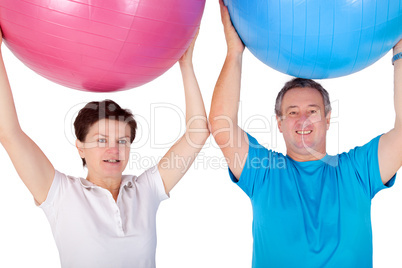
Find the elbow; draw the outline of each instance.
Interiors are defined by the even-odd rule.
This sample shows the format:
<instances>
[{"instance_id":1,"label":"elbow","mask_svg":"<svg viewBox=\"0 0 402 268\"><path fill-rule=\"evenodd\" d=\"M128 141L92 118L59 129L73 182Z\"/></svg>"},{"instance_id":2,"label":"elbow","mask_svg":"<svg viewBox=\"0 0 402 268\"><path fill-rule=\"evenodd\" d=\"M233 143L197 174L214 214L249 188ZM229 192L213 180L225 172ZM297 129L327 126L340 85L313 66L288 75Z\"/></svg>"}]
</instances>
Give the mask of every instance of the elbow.
<instances>
[{"instance_id":1,"label":"elbow","mask_svg":"<svg viewBox=\"0 0 402 268\"><path fill-rule=\"evenodd\" d=\"M187 128L185 136L187 139L189 144L193 145L191 146L201 147L205 144L207 140L210 135L210 131L208 125L207 119L204 116L202 120L196 120L199 122L193 122L193 124L189 125Z\"/></svg>"},{"instance_id":2,"label":"elbow","mask_svg":"<svg viewBox=\"0 0 402 268\"><path fill-rule=\"evenodd\" d=\"M4 125L6 124L0 124L0 142L3 143L4 139L6 139L9 134L7 134L11 131L7 131L6 127Z\"/></svg>"},{"instance_id":3,"label":"elbow","mask_svg":"<svg viewBox=\"0 0 402 268\"><path fill-rule=\"evenodd\" d=\"M397 140L396 143L396 147L394 148L402 148L402 124L400 124L395 126L394 130L396 133ZM402 150L400 150L401 154L402 156Z\"/></svg>"},{"instance_id":4,"label":"elbow","mask_svg":"<svg viewBox=\"0 0 402 268\"><path fill-rule=\"evenodd\" d=\"M395 124L395 127L385 135L389 135L390 140L390 144L392 144L392 150L397 150L395 151L399 153L396 156L397 159L399 159L399 168L401 167L402 163L402 125L400 124Z\"/></svg>"},{"instance_id":5,"label":"elbow","mask_svg":"<svg viewBox=\"0 0 402 268\"><path fill-rule=\"evenodd\" d=\"M188 141L187 142L191 147L200 149L200 151L206 142L210 134L208 130L206 128L202 133L200 129L196 129L198 130L187 131L183 138L184 138Z\"/></svg>"},{"instance_id":6,"label":"elbow","mask_svg":"<svg viewBox=\"0 0 402 268\"><path fill-rule=\"evenodd\" d=\"M1 128L0 129L0 143L3 144L7 142L7 140L9 140L12 135L10 132L11 131L6 131L5 129Z\"/></svg>"},{"instance_id":7,"label":"elbow","mask_svg":"<svg viewBox=\"0 0 402 268\"><path fill-rule=\"evenodd\" d=\"M223 121L226 121L222 119L227 118L227 117L222 114L224 113L219 113L219 111L215 111L210 113L208 120L209 125L212 136L216 139L216 134L220 132L221 129L225 128L225 127L227 124L228 123Z\"/></svg>"},{"instance_id":8,"label":"elbow","mask_svg":"<svg viewBox=\"0 0 402 268\"><path fill-rule=\"evenodd\" d=\"M218 116L216 117L212 116L209 118L210 126L210 131L215 141L220 148L223 148L227 146L230 141L231 140L234 129L234 125L232 121L230 120L225 120L222 116Z\"/></svg>"},{"instance_id":9,"label":"elbow","mask_svg":"<svg viewBox=\"0 0 402 268\"><path fill-rule=\"evenodd\" d=\"M401 134L402 132L402 119L398 118L396 118L394 128L395 131ZM402 136L400 136L401 138L402 140Z\"/></svg>"},{"instance_id":10,"label":"elbow","mask_svg":"<svg viewBox=\"0 0 402 268\"><path fill-rule=\"evenodd\" d=\"M396 134L394 134L397 140L398 144L402 144L402 122L398 121L396 121L394 128L389 132L393 132Z\"/></svg>"},{"instance_id":11,"label":"elbow","mask_svg":"<svg viewBox=\"0 0 402 268\"><path fill-rule=\"evenodd\" d=\"M22 133L24 133L19 125L20 124L7 124L7 122L0 122L0 142L3 143L4 143L14 138Z\"/></svg>"},{"instance_id":12,"label":"elbow","mask_svg":"<svg viewBox=\"0 0 402 268\"><path fill-rule=\"evenodd\" d=\"M0 130L0 144L4 147L11 142L13 138L11 137L13 136L8 133Z\"/></svg>"},{"instance_id":13,"label":"elbow","mask_svg":"<svg viewBox=\"0 0 402 268\"><path fill-rule=\"evenodd\" d=\"M210 114L209 120L210 132L216 141L217 136L216 138L217 135L216 135L222 127L220 123L215 116L211 115Z\"/></svg>"},{"instance_id":14,"label":"elbow","mask_svg":"<svg viewBox=\"0 0 402 268\"><path fill-rule=\"evenodd\" d=\"M205 126L203 127L205 127L203 132L201 136L200 134L200 138L204 145L205 143L209 137L211 133L210 130L210 128L208 120L206 118Z\"/></svg>"},{"instance_id":15,"label":"elbow","mask_svg":"<svg viewBox=\"0 0 402 268\"><path fill-rule=\"evenodd\" d=\"M3 143L4 138L5 140L5 135L4 130L0 128L0 143Z\"/></svg>"},{"instance_id":16,"label":"elbow","mask_svg":"<svg viewBox=\"0 0 402 268\"><path fill-rule=\"evenodd\" d=\"M213 128L214 130L215 126L216 123L214 119L215 119L215 116L211 113L209 116L208 120L208 124L210 132L211 133L213 133Z\"/></svg>"},{"instance_id":17,"label":"elbow","mask_svg":"<svg viewBox=\"0 0 402 268\"><path fill-rule=\"evenodd\" d=\"M206 142L209 136L210 136L210 133L207 127L204 132L199 135L197 135L194 139L195 143L203 146Z\"/></svg>"},{"instance_id":18,"label":"elbow","mask_svg":"<svg viewBox=\"0 0 402 268\"><path fill-rule=\"evenodd\" d=\"M0 144L4 145L3 146L12 142L19 139L21 136L26 134L22 131L22 129L17 126L13 128L9 128L5 129L0 127Z\"/></svg>"}]
</instances>

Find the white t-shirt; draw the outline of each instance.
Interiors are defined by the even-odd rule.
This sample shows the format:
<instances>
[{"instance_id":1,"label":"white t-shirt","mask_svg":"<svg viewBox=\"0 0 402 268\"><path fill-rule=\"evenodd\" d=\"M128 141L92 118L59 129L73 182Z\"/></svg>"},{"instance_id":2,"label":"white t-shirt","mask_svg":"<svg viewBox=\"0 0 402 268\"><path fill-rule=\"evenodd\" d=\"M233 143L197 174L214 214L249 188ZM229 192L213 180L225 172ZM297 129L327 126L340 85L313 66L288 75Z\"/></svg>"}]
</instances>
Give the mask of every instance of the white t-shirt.
<instances>
[{"instance_id":1,"label":"white t-shirt","mask_svg":"<svg viewBox=\"0 0 402 268\"><path fill-rule=\"evenodd\" d=\"M166 193L157 166L145 171L140 177L123 175L119 195L116 203L109 191L93 184L85 179L68 176L56 171L55 177L45 202L40 205L49 220L59 252L62 267L83 267L87 268L116 267L129 267L142 268L155 267L156 235L156 213L160 202L169 197Z\"/></svg>"}]
</instances>

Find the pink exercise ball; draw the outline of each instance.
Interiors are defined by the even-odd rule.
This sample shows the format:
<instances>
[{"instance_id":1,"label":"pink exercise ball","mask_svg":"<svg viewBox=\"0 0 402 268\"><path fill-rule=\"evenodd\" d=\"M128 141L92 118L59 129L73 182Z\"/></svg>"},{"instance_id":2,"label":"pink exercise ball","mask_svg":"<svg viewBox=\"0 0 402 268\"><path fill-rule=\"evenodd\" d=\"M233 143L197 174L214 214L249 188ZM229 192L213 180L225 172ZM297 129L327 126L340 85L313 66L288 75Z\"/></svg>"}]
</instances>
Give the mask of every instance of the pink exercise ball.
<instances>
[{"instance_id":1,"label":"pink exercise ball","mask_svg":"<svg viewBox=\"0 0 402 268\"><path fill-rule=\"evenodd\" d=\"M51 0L0 0L0 22L6 45L24 64L42 76L54 82L75 89L99 92L124 90L140 86L155 79L173 66L186 50L195 35L200 24L206 0Z\"/></svg>"}]
</instances>

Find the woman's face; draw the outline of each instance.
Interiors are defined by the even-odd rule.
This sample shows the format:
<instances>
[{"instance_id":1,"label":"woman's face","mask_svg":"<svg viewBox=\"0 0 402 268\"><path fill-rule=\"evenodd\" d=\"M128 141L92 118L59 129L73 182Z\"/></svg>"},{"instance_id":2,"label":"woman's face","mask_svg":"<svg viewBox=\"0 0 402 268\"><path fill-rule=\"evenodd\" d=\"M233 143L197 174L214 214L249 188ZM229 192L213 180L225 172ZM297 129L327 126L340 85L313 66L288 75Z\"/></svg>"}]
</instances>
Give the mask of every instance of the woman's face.
<instances>
[{"instance_id":1,"label":"woman's face","mask_svg":"<svg viewBox=\"0 0 402 268\"><path fill-rule=\"evenodd\" d=\"M85 158L88 170L89 173L101 177L120 177L128 162L130 150L130 128L128 124L122 121L107 119L102 119L91 126L84 142L77 141L77 146L81 158Z\"/></svg>"}]
</instances>

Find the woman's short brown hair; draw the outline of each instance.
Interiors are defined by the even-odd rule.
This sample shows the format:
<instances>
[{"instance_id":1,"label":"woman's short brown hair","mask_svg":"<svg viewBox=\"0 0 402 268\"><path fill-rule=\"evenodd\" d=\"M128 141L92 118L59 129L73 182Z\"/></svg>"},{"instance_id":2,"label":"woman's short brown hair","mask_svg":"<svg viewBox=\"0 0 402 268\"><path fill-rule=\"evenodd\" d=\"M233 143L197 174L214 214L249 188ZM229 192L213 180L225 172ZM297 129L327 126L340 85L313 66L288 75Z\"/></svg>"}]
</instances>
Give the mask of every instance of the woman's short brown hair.
<instances>
[{"instance_id":1,"label":"woman's short brown hair","mask_svg":"<svg viewBox=\"0 0 402 268\"><path fill-rule=\"evenodd\" d=\"M84 142L91 126L100 120L105 119L117 120L120 121L125 122L129 125L130 129L130 144L134 141L136 133L137 124L131 111L127 109L122 109L118 104L111 100L105 100L100 102L94 101L87 104L80 110L74 122L75 133L76 137L79 141ZM82 158L84 168L86 166L86 162L84 158Z\"/></svg>"}]
</instances>

